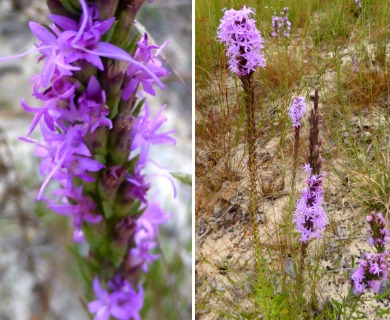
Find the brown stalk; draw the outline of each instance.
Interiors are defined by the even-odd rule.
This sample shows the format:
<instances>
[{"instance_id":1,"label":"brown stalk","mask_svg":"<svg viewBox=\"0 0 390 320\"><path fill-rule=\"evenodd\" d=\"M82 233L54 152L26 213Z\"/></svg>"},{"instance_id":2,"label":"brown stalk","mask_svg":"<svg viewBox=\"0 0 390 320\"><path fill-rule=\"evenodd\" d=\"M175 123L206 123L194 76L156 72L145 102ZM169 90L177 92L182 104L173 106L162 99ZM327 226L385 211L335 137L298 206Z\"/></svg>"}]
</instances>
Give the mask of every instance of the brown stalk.
<instances>
[{"instance_id":1,"label":"brown stalk","mask_svg":"<svg viewBox=\"0 0 390 320\"><path fill-rule=\"evenodd\" d=\"M320 175L321 164L320 147L321 143L319 139L319 120L318 107L319 101L318 88L315 88L314 107L311 111L309 118L310 131L309 132L309 148L307 158L309 164L312 169L312 175ZM303 275L305 267L305 261L307 254L307 250L308 242L301 242L301 252L300 257L299 268L297 277L298 291L301 294L303 294Z\"/></svg>"},{"instance_id":2,"label":"brown stalk","mask_svg":"<svg viewBox=\"0 0 390 320\"><path fill-rule=\"evenodd\" d=\"M257 190L257 179L256 156L255 144L256 140L255 108L254 101L253 74L253 72L248 74L240 77L240 78L244 92L244 96L246 112L246 138L248 149L248 166L250 182L250 213L252 217L252 226L255 243L259 242L258 241L257 222L256 216L257 218L256 194Z\"/></svg>"}]
</instances>

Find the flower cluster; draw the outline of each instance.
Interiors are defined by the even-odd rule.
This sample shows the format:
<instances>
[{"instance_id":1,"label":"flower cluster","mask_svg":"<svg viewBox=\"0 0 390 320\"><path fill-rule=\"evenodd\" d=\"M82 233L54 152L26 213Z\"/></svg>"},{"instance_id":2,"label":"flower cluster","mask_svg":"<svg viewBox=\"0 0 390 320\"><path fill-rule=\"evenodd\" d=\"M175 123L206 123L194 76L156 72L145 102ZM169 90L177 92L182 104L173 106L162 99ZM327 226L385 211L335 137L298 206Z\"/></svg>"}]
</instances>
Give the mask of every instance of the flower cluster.
<instances>
[{"instance_id":1,"label":"flower cluster","mask_svg":"<svg viewBox=\"0 0 390 320\"><path fill-rule=\"evenodd\" d=\"M134 289L140 282L140 273L147 271L149 264L159 257L153 251L157 244L158 227L170 218L156 202L149 202L147 194L150 184L150 177L145 172L147 165L154 162L149 159L149 149L156 144L174 144L175 140L170 136L174 131L159 132L166 118L162 113L164 105L154 118L145 99L147 94L155 95L154 84L163 88L160 78L169 74L157 57L165 44L160 47L149 45L147 33L135 44L133 56L113 44L103 41L112 37L109 32L125 32L113 27L116 17L100 20L97 5L79 0L82 12L78 20L54 14L49 17L53 23L49 28L30 21L30 29L40 42L35 47L42 54L39 60L44 62L42 72L33 78L34 84L33 96L42 102L40 107L33 108L22 101L23 109L35 115L28 135L39 125L43 138L43 142L28 137L20 138L36 145L35 154L41 158L40 171L45 178L36 198L45 200L50 208L59 214L72 217L75 242L89 242L92 264L102 266L101 274L94 277L93 288L97 299L88 304L88 310L95 315L95 320L104 320L110 317L123 320L140 319L139 312L143 304L143 288ZM48 195L47 187L53 179L57 188ZM107 2L111 12L115 12L115 3ZM100 281L105 281L106 290L100 285ZM114 63L119 59L123 63Z\"/></svg>"},{"instance_id":2,"label":"flower cluster","mask_svg":"<svg viewBox=\"0 0 390 320\"><path fill-rule=\"evenodd\" d=\"M360 10L362 6L362 5L360 0L355 0L355 3Z\"/></svg>"},{"instance_id":3,"label":"flower cluster","mask_svg":"<svg viewBox=\"0 0 390 320\"><path fill-rule=\"evenodd\" d=\"M97 277L93 280L93 288L98 300L89 303L88 308L91 313L96 313L95 319L100 320L108 320L111 316L116 319L125 320L129 319L140 320L139 313L143 304L144 293L141 285L139 285L138 292L134 290L131 284L127 280L117 277L112 281L109 282L109 287L113 293L109 293L102 288Z\"/></svg>"},{"instance_id":4,"label":"flower cluster","mask_svg":"<svg viewBox=\"0 0 390 320\"><path fill-rule=\"evenodd\" d=\"M265 59L262 50L264 41L260 33L257 29L255 20L249 16L254 13L254 9L244 7L240 10L228 10L224 9L224 14L217 31L217 37L221 43L225 43L226 53L229 60L229 66L230 70L240 76L248 75L253 72L259 67L265 68Z\"/></svg>"},{"instance_id":5,"label":"flower cluster","mask_svg":"<svg viewBox=\"0 0 390 320\"><path fill-rule=\"evenodd\" d=\"M372 254L366 253L364 259L359 260L359 268L352 274L351 278L354 284L354 290L355 294L363 294L366 290L368 286L375 292L379 292L380 286L382 281L386 280L388 276L388 264L386 259L388 255L387 253L376 253Z\"/></svg>"},{"instance_id":6,"label":"flower cluster","mask_svg":"<svg viewBox=\"0 0 390 320\"><path fill-rule=\"evenodd\" d=\"M323 200L323 182L324 174L316 175L318 174L312 174L312 169L308 164L304 166L304 169L310 176L306 179L307 187L303 189L301 199L298 200L296 209L293 220L295 222L297 231L301 234L300 241L304 243L314 238L321 238L326 225L329 222L322 206Z\"/></svg>"},{"instance_id":7,"label":"flower cluster","mask_svg":"<svg viewBox=\"0 0 390 320\"><path fill-rule=\"evenodd\" d=\"M367 231L369 235L369 242L370 246L374 246L377 252L385 252L385 245L390 242L390 236L389 231L386 227L387 224L381 213L376 213L373 211L367 216L366 220L369 225L369 227Z\"/></svg>"},{"instance_id":8,"label":"flower cluster","mask_svg":"<svg viewBox=\"0 0 390 320\"><path fill-rule=\"evenodd\" d=\"M36 114L28 134L39 124L45 142L31 141L37 145L35 153L42 158L40 169L42 175L47 176L38 193L38 200L43 198L44 191L51 179L57 180L61 188L53 192L54 199L44 198L48 203L49 207L60 214L73 216L75 230L74 239L79 242L83 242L83 235L81 229L83 222L98 223L102 218L92 198L83 192L83 188L78 181L94 182L98 171L106 166L102 163L96 160L87 144L87 140L95 140L97 132L112 129L113 123L108 116L110 111L106 103L105 93L96 77L92 74L83 91L80 87L83 85L72 75L81 68L74 65L88 62L97 68L103 70L103 65L98 53L93 50L101 44L100 39L112 26L114 19L102 21L97 21L97 11L94 5L84 5L85 9L79 22L60 16L49 16L54 23L50 31L41 25L30 21L30 27L33 33L41 42L37 47L42 54L40 60L45 60L42 72L33 79L35 83L33 95L43 103L43 107L33 108L22 102L23 109Z\"/></svg>"},{"instance_id":9,"label":"flower cluster","mask_svg":"<svg viewBox=\"0 0 390 320\"><path fill-rule=\"evenodd\" d=\"M381 213L371 212L366 218L366 220L369 225L367 231L370 237L368 243L376 249L377 253L371 254L366 252L364 259L359 260L359 268L352 274L351 278L354 284L354 290L355 294L363 294L369 286L374 292L379 292L381 281L387 280L388 276L388 270L389 266L387 262L388 253L385 249L385 245L390 241L389 232L386 228L386 222Z\"/></svg>"},{"instance_id":10,"label":"flower cluster","mask_svg":"<svg viewBox=\"0 0 390 320\"><path fill-rule=\"evenodd\" d=\"M306 105L304 97L298 96L293 98L292 104L289 110L290 116L291 119L294 126L295 127L299 127L301 124L301 120L305 114L306 110Z\"/></svg>"},{"instance_id":11,"label":"flower cluster","mask_svg":"<svg viewBox=\"0 0 390 320\"><path fill-rule=\"evenodd\" d=\"M359 64L355 56L352 55L352 65L353 63L352 70L353 72L358 73L359 71Z\"/></svg>"},{"instance_id":12,"label":"flower cluster","mask_svg":"<svg viewBox=\"0 0 390 320\"><path fill-rule=\"evenodd\" d=\"M288 18L288 7L285 7L282 12L280 12L281 16L280 17L276 15L276 12L274 12L274 16L272 18L272 26L273 30L271 34L272 37L278 37L283 29L283 35L286 37L290 37L291 23Z\"/></svg>"}]
</instances>

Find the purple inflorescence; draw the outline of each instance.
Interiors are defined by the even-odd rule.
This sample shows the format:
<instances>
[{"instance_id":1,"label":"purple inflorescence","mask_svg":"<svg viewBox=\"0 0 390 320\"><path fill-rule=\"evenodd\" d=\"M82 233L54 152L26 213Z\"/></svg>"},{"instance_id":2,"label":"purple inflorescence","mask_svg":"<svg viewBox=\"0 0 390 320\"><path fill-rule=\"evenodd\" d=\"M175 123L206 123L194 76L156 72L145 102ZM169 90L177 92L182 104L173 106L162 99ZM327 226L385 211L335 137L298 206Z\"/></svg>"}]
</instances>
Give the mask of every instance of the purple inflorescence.
<instances>
[{"instance_id":1,"label":"purple inflorescence","mask_svg":"<svg viewBox=\"0 0 390 320\"><path fill-rule=\"evenodd\" d=\"M237 11L233 9L229 10L224 9L224 15L218 28L217 33L217 37L221 43L225 43L226 53L229 60L229 69L239 76L243 76L255 71L259 67L265 68L265 59L262 50L264 41L260 33L257 29L255 20L249 16L254 13L254 9L244 7L242 9Z\"/></svg>"},{"instance_id":2,"label":"purple inflorescence","mask_svg":"<svg viewBox=\"0 0 390 320\"><path fill-rule=\"evenodd\" d=\"M386 227L387 224L381 213L376 213L373 211L367 216L366 220L370 227L369 227L367 231L370 237L368 241L370 245L375 247L378 252L385 252L385 245L389 243L390 237L389 231Z\"/></svg>"},{"instance_id":3,"label":"purple inflorescence","mask_svg":"<svg viewBox=\"0 0 390 320\"><path fill-rule=\"evenodd\" d=\"M279 36L281 31L283 30L283 35L286 37L290 37L291 23L288 19L288 9L286 6L281 13L280 11L281 16L280 17L276 15L276 11L273 16L272 19L272 26L273 30L271 34L272 37L277 37Z\"/></svg>"},{"instance_id":4,"label":"purple inflorescence","mask_svg":"<svg viewBox=\"0 0 390 320\"><path fill-rule=\"evenodd\" d=\"M359 0L355 0L355 2L358 8L360 9L362 6L361 1Z\"/></svg>"},{"instance_id":5,"label":"purple inflorescence","mask_svg":"<svg viewBox=\"0 0 390 320\"><path fill-rule=\"evenodd\" d=\"M352 274L351 278L353 282L354 286L354 290L355 294L363 294L369 286L374 292L379 292L381 281L387 280L388 274L388 264L386 259L389 253L385 252L383 253L376 253L372 254L366 253L364 259L359 260L359 268Z\"/></svg>"},{"instance_id":6,"label":"purple inflorescence","mask_svg":"<svg viewBox=\"0 0 390 320\"><path fill-rule=\"evenodd\" d=\"M110 293L103 289L100 284L99 280L96 276L93 282L94 291L97 299L88 304L88 310L95 315L94 320L106 320L110 319L110 316L120 320L141 320L139 313L143 305L144 293L141 285L138 286L137 292L130 283L126 280L116 276L108 285Z\"/></svg>"},{"instance_id":7,"label":"purple inflorescence","mask_svg":"<svg viewBox=\"0 0 390 320\"><path fill-rule=\"evenodd\" d=\"M370 245L375 247L377 253L371 254L366 252L364 259L359 260L359 268L352 274L351 278L354 284L354 290L355 294L362 294L370 287L375 292L379 292L380 286L382 281L387 280L388 276L388 270L389 266L387 260L389 254L385 249L385 245L390 241L389 232L386 228L386 222L381 213L376 213L373 211L365 218L370 227L367 230L370 237L368 241Z\"/></svg>"},{"instance_id":8,"label":"purple inflorescence","mask_svg":"<svg viewBox=\"0 0 390 320\"><path fill-rule=\"evenodd\" d=\"M148 158L151 145L162 144L174 144L176 140L170 136L174 131L160 132L160 128L167 119L162 113L164 105L154 118L145 99L147 94L156 95L153 86L156 84L163 88L160 78L166 76L168 72L157 58L164 45L160 47L148 44L147 33L139 40L133 57L119 47L101 40L114 24L115 18L100 21L96 5L80 0L82 11L79 21L64 16L50 15L52 25L47 28L31 21L30 28L39 41L36 50L41 53L40 61L44 62L42 72L34 77L34 96L43 103L40 107L32 107L22 101L23 109L35 115L29 131L29 136L39 125L43 138L43 143L28 137L20 138L36 145L35 154L41 158L40 171L45 178L36 198L45 200L50 208L59 214L72 217L74 229L74 241L83 242L88 239L84 229L98 223L101 232L89 233L89 237L106 237L106 241L115 248L125 249L114 267L98 246L90 250L99 252L93 255L103 261L115 276L102 287L98 276L92 281L96 299L88 304L88 310L95 315L94 320L105 320L111 317L123 320L140 319L139 312L142 307L144 293L140 284L136 290L134 284L139 283L139 273L147 271L149 264L159 257L151 251L157 246L158 227L170 218L157 203L148 201L149 177L145 172L146 166L154 161ZM119 65L124 66L118 73L123 79L116 96L122 104L116 110L109 107L108 99L109 95L105 88L110 85L105 77L109 74L108 65L112 68ZM45 197L48 184L54 179L58 188ZM122 60L122 64L109 63L113 60ZM101 58L112 59L107 62Z\"/></svg>"},{"instance_id":9,"label":"purple inflorescence","mask_svg":"<svg viewBox=\"0 0 390 320\"><path fill-rule=\"evenodd\" d=\"M304 170L310 174L306 181L307 187L302 190L302 197L298 200L296 209L293 220L295 222L297 231L301 234L300 241L304 243L314 238L321 238L327 224L328 220L322 205L323 201L323 182L324 174L316 175L318 174L311 174L312 169L305 164Z\"/></svg>"},{"instance_id":10,"label":"purple inflorescence","mask_svg":"<svg viewBox=\"0 0 390 320\"><path fill-rule=\"evenodd\" d=\"M301 125L301 121L306 111L306 105L304 97L298 96L293 98L292 104L289 110L290 116L291 119L294 126L294 127L298 127Z\"/></svg>"}]
</instances>

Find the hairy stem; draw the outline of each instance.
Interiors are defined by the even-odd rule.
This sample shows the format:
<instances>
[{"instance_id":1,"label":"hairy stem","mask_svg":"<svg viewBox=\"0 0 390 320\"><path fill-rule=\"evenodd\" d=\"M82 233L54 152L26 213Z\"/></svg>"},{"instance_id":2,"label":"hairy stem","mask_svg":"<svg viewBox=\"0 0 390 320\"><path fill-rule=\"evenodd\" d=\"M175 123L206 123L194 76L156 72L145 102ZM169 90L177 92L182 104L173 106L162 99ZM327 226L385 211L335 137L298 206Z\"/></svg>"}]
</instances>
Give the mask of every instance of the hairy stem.
<instances>
[{"instance_id":1,"label":"hairy stem","mask_svg":"<svg viewBox=\"0 0 390 320\"><path fill-rule=\"evenodd\" d=\"M255 147L256 137L255 110L254 101L253 73L240 77L244 91L244 96L246 112L246 138L248 149L248 166L250 182L250 212L252 219L252 226L255 243L257 243L258 239L257 224L257 205L256 203L257 185L256 151Z\"/></svg>"}]
</instances>

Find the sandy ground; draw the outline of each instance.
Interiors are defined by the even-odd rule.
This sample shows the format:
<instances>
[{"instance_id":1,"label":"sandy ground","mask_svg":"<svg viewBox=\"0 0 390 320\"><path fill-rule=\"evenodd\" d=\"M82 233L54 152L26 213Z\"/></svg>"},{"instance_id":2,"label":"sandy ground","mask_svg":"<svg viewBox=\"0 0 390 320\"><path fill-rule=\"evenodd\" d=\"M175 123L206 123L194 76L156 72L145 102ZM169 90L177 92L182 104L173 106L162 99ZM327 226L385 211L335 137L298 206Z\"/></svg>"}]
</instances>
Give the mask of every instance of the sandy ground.
<instances>
[{"instance_id":1,"label":"sandy ground","mask_svg":"<svg viewBox=\"0 0 390 320\"><path fill-rule=\"evenodd\" d=\"M240 318L236 305L241 310L256 312L251 297L253 286L256 282L254 266L249 210L249 182L246 164L245 145L240 145L228 156L231 161L231 167L234 172L235 181L224 180L221 188L206 199L202 183L197 183L196 223L195 227L196 243L196 301L197 305L196 320L210 320ZM324 208L330 220L323 240L311 242L308 249L308 264L317 259L323 272L322 281L317 284L320 302L324 303L331 298L338 299L346 297L351 286L350 275L353 270L352 265L357 263L364 253L372 251L367 242L365 216L361 213L353 196L334 173L332 166L340 170L343 166L342 162L328 161L322 169L328 173L325 180L325 201ZM280 136L276 134L272 138L257 142L258 172L258 192L264 195L258 202L260 206L257 219L257 226L261 242L270 267L279 268L278 272L286 273L290 277L295 277L292 259L287 256L280 256L278 235L282 235L281 226L289 209L292 162L286 162L286 173L282 172L283 164L279 153ZM200 146L197 152L196 166L208 173L209 183L222 176L226 159L208 167L207 156L209 151L206 146ZM383 116L379 110L371 120L362 123L356 118L349 119L356 129L355 135L369 130L372 123L383 121ZM368 314L367 319L376 319L374 307L389 307L390 300L387 298L367 303L361 308ZM323 97L332 90L335 75L333 71L325 75ZM235 101L235 95L239 87L234 85L234 81L231 77L227 82L231 101ZM217 94L218 86L212 82L199 96ZM304 185L305 175L298 171L296 190L301 190ZM325 154L334 147L331 141L325 141L321 151ZM306 148L307 134L307 127L301 134L302 147ZM292 131L285 140L285 144L294 144ZM320 123L321 137L326 137L326 128ZM383 282L381 292L386 291L389 285ZM280 262L272 266L270 256ZM326 101L320 104L320 113L326 106ZM289 248L285 248L283 252L288 253ZM284 270L280 270L280 265L284 266ZM390 319L384 315L381 319ZM219 107L215 106L217 113Z\"/></svg>"}]
</instances>

